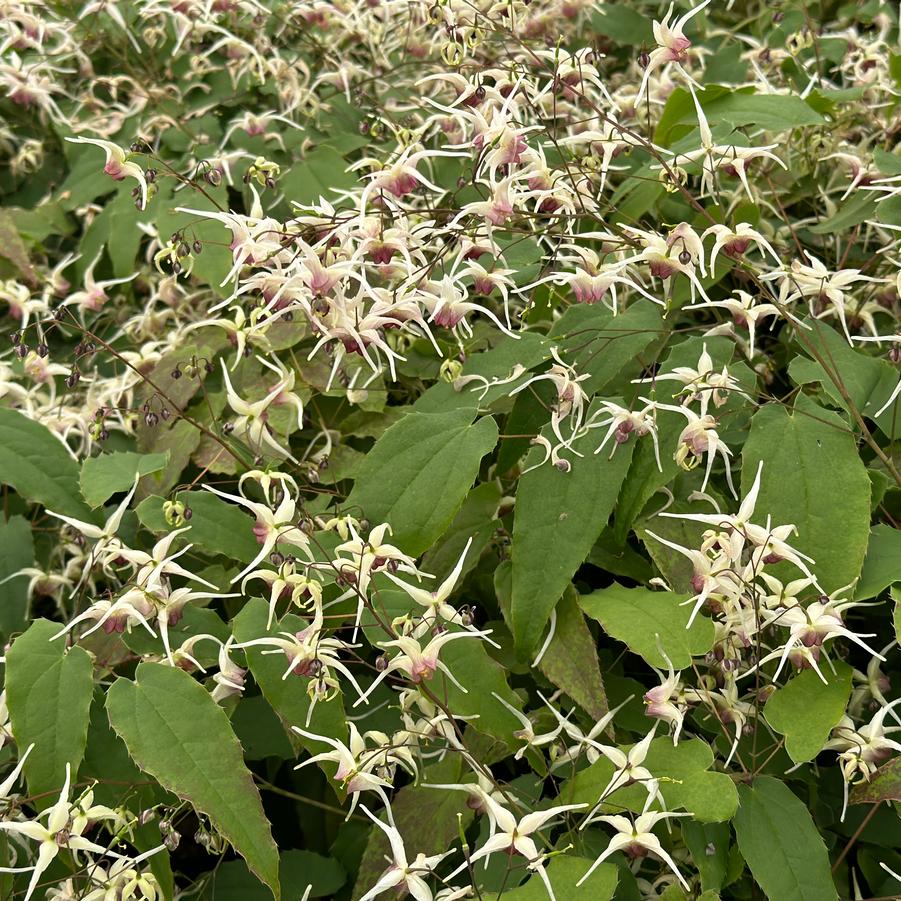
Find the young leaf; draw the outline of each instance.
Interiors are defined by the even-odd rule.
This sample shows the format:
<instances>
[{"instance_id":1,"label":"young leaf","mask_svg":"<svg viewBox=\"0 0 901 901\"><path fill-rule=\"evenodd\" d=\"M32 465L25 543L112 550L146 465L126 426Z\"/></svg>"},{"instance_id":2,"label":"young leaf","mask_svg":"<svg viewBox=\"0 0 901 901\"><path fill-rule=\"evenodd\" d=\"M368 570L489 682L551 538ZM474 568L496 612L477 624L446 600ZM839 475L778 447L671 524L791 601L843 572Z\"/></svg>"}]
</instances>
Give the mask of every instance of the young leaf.
<instances>
[{"instance_id":1,"label":"young leaf","mask_svg":"<svg viewBox=\"0 0 901 901\"><path fill-rule=\"evenodd\" d=\"M224 712L201 685L180 668L143 662L137 668L135 682L120 677L108 690L107 709L112 727L125 742L133 759L141 769L159 781L161 785L208 816L213 824L244 858L251 870L270 888L275 899L279 901L278 855L256 786L244 763L241 749Z\"/></svg>"},{"instance_id":2,"label":"young leaf","mask_svg":"<svg viewBox=\"0 0 901 901\"><path fill-rule=\"evenodd\" d=\"M87 458L82 465L79 478L79 484L83 497L92 508L97 508L116 492L131 489L136 475L142 476L162 470L168 465L169 453L141 454L130 452L117 452Z\"/></svg>"},{"instance_id":3,"label":"young leaf","mask_svg":"<svg viewBox=\"0 0 901 901\"><path fill-rule=\"evenodd\" d=\"M606 632L623 643L653 666L666 669L668 665L660 652L658 645L663 648L676 670L691 666L691 657L704 655L714 645L714 622L700 613L696 616L690 628L686 628L693 606L684 603L689 597L664 591L654 591L640 587L629 588L615 584L578 598L583 613L600 622Z\"/></svg>"},{"instance_id":4,"label":"young leaf","mask_svg":"<svg viewBox=\"0 0 901 901\"><path fill-rule=\"evenodd\" d=\"M15 641L6 656L5 686L13 734L22 753L33 742L35 746L24 767L30 794L58 793L64 781L68 762L74 777L82 760L86 746L93 686L93 667L89 653L77 646L66 651L66 636L51 640L60 630L59 624L39 618ZM52 803L53 797L44 797L40 806Z\"/></svg>"},{"instance_id":5,"label":"young leaf","mask_svg":"<svg viewBox=\"0 0 901 901\"><path fill-rule=\"evenodd\" d=\"M739 849L757 883L772 901L837 901L838 894L831 876L827 850L806 806L785 784L776 778L764 776L756 779L753 785L739 785L740 806L733 822Z\"/></svg>"},{"instance_id":6,"label":"young leaf","mask_svg":"<svg viewBox=\"0 0 901 901\"><path fill-rule=\"evenodd\" d=\"M611 458L608 451L596 455L597 436L590 433L574 442L574 449L584 456L573 456L571 470L563 473L549 462L523 475L517 490L512 549L513 564L511 621L515 642L521 654L530 655L538 646L551 612L606 525L630 462L633 444L619 446ZM537 448L526 462L542 452Z\"/></svg>"},{"instance_id":7,"label":"young leaf","mask_svg":"<svg viewBox=\"0 0 901 901\"><path fill-rule=\"evenodd\" d=\"M482 457L494 448L499 433L492 417L484 417L472 426L475 410L461 409L452 412L431 414L411 412L385 432L377 441L357 470L355 484L347 503L348 509L357 509L374 524L388 522L392 526L394 543L407 553L418 555L430 547L448 528L476 478Z\"/></svg>"},{"instance_id":8,"label":"young leaf","mask_svg":"<svg viewBox=\"0 0 901 901\"><path fill-rule=\"evenodd\" d=\"M742 494L747 495L756 476L759 461L764 461L760 493L757 500L757 511L766 511L774 525L795 524L799 533L788 543L814 559L813 571L823 589L829 593L848 585L860 575L869 536L870 508L870 482L852 434L838 416L799 396L792 413L779 405L765 405L755 414L742 456Z\"/></svg>"},{"instance_id":9,"label":"young leaf","mask_svg":"<svg viewBox=\"0 0 901 901\"><path fill-rule=\"evenodd\" d=\"M78 489L79 468L62 444L45 426L13 409L0 408L0 482L11 486L26 500L44 505L48 510L85 521L94 521L94 516L83 500Z\"/></svg>"},{"instance_id":10,"label":"young leaf","mask_svg":"<svg viewBox=\"0 0 901 901\"><path fill-rule=\"evenodd\" d=\"M796 764L811 760L820 752L832 729L840 720L846 708L852 687L852 668L840 660L834 663L836 672L828 675L829 682L825 686L813 669L805 670L791 679L785 687L779 689L769 698L764 709L765 718L772 728L785 736L786 751Z\"/></svg>"}]
</instances>

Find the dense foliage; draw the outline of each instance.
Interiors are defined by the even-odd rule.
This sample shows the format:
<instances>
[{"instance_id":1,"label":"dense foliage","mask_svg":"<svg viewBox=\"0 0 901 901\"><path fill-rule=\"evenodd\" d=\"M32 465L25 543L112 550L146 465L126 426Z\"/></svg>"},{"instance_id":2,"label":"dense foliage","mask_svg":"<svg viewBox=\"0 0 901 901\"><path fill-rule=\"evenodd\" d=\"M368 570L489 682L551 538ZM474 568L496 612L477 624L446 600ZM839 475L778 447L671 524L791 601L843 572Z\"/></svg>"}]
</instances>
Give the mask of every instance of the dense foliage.
<instances>
[{"instance_id":1,"label":"dense foliage","mask_svg":"<svg viewBox=\"0 0 901 901\"><path fill-rule=\"evenodd\" d=\"M762 899L804 901L896 897L901 890L901 709L898 705L901 461L898 448L901 260L901 60L897 6L879 2L588 2L584 0L89 0L2 0L0 30L0 311L6 336L0 361L0 630L5 640L0 718L0 897L57 901L334 899Z\"/></svg>"}]
</instances>

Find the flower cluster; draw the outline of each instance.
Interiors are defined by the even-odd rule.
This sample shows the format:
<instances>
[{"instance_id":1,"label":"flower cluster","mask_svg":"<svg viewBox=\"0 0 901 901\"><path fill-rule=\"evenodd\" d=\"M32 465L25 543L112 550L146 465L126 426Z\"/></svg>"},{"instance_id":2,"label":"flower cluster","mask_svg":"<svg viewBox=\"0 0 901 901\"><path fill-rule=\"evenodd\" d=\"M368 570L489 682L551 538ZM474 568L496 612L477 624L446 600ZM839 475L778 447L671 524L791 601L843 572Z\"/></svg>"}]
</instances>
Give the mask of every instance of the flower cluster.
<instances>
[{"instance_id":1,"label":"flower cluster","mask_svg":"<svg viewBox=\"0 0 901 901\"><path fill-rule=\"evenodd\" d=\"M842 8L700 2L589 3L584 0L92 0L82 5L3 0L0 27L0 311L9 340L0 356L0 631L4 640L0 884L12 896L109 901L249 894L251 881L308 898L489 898L527 884L558 901L579 890L600 898L885 897L901 862L881 833L892 825L901 724L895 697L898 573L901 260L898 11L879 1ZM810 871L803 893L784 859L789 838Z\"/></svg>"}]
</instances>

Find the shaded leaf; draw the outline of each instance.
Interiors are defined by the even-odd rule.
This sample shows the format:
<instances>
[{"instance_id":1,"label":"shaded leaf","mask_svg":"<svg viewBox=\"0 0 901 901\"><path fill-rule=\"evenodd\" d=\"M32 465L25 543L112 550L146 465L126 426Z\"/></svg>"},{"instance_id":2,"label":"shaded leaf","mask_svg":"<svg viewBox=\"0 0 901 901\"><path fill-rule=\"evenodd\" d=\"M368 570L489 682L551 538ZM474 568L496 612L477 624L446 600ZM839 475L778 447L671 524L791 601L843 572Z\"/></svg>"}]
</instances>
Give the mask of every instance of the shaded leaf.
<instances>
[{"instance_id":1,"label":"shaded leaf","mask_svg":"<svg viewBox=\"0 0 901 901\"><path fill-rule=\"evenodd\" d=\"M8 636L25 628L27 623L28 595L29 576L23 574L14 578L10 578L13 574L34 563L34 549L30 522L23 517L17 515L4 522L0 522L0 632Z\"/></svg>"},{"instance_id":2,"label":"shaded leaf","mask_svg":"<svg viewBox=\"0 0 901 901\"><path fill-rule=\"evenodd\" d=\"M740 807L733 821L739 849L757 883L772 901L837 901L838 895L831 875L827 850L806 806L784 783L774 777L758 777L752 786L739 785Z\"/></svg>"}]
</instances>

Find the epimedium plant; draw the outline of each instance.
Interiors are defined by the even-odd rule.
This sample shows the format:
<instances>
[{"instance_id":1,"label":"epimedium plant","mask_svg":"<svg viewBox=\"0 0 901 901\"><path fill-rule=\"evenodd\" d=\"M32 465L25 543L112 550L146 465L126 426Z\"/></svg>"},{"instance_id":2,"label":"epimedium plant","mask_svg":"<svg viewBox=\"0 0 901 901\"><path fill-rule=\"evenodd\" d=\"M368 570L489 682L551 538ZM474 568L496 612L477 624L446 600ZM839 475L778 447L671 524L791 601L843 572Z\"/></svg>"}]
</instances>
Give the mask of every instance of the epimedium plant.
<instances>
[{"instance_id":1,"label":"epimedium plant","mask_svg":"<svg viewBox=\"0 0 901 901\"><path fill-rule=\"evenodd\" d=\"M9 343L0 360L0 628L6 640L0 713L0 890L4 899L457 899L876 899L901 892L901 717L895 692L901 572L899 424L899 11L883 3L652 3L262 0L10 3L1 27L0 293Z\"/></svg>"}]
</instances>

